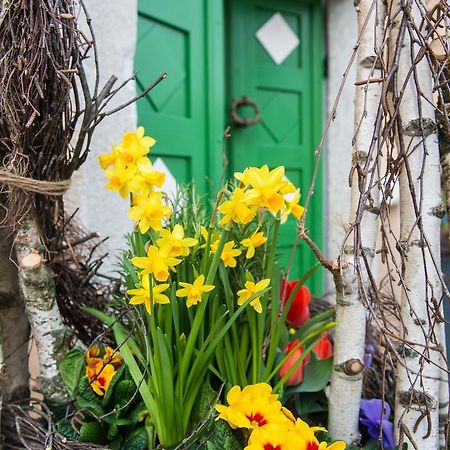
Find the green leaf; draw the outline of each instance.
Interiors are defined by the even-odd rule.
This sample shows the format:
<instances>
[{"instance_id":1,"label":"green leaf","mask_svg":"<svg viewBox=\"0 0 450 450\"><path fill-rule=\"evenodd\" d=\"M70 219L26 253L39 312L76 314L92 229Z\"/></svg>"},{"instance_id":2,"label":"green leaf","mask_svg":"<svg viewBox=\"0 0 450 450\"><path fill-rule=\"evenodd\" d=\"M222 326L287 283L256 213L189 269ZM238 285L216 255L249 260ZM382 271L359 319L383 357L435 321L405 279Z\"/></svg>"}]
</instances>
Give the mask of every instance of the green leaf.
<instances>
[{"instance_id":1,"label":"green leaf","mask_svg":"<svg viewBox=\"0 0 450 450\"><path fill-rule=\"evenodd\" d=\"M92 422L90 423L86 423L81 426L80 430L79 441L82 442L87 442L97 444L104 444L107 442L105 430L103 425L97 422Z\"/></svg>"},{"instance_id":2,"label":"green leaf","mask_svg":"<svg viewBox=\"0 0 450 450\"><path fill-rule=\"evenodd\" d=\"M74 429L71 425L70 420L68 419L60 419L56 424L56 428L58 431L60 433L65 437L69 439L76 440L78 440L79 436L79 435Z\"/></svg>"},{"instance_id":3,"label":"green leaf","mask_svg":"<svg viewBox=\"0 0 450 450\"><path fill-rule=\"evenodd\" d=\"M110 441L114 439L118 434L118 429L117 422L115 421L113 421L108 428L107 437L108 441Z\"/></svg>"},{"instance_id":4,"label":"green leaf","mask_svg":"<svg viewBox=\"0 0 450 450\"><path fill-rule=\"evenodd\" d=\"M74 399L76 394L76 389L83 372L85 361L84 354L83 350L78 348L74 348L67 353L64 358L59 364L58 368L67 390L71 398Z\"/></svg>"},{"instance_id":5,"label":"green leaf","mask_svg":"<svg viewBox=\"0 0 450 450\"><path fill-rule=\"evenodd\" d=\"M83 397L79 397L76 401L77 408L80 410L86 410L90 411L93 415L95 417L100 417L104 415L105 415L105 411L99 403L90 401Z\"/></svg>"},{"instance_id":6,"label":"green leaf","mask_svg":"<svg viewBox=\"0 0 450 450\"><path fill-rule=\"evenodd\" d=\"M331 375L333 364L333 358L319 360L312 352L310 361L304 368L303 382L300 385L288 388L286 391L288 395L300 392L317 392L322 390L326 387Z\"/></svg>"},{"instance_id":7,"label":"green leaf","mask_svg":"<svg viewBox=\"0 0 450 450\"><path fill-rule=\"evenodd\" d=\"M101 402L103 407L105 407L108 405L109 401L113 394L114 393L116 384L121 380L124 371L127 365L123 364L122 365L116 372L111 380L110 384ZM115 404L112 405L115 406Z\"/></svg>"},{"instance_id":8,"label":"green leaf","mask_svg":"<svg viewBox=\"0 0 450 450\"><path fill-rule=\"evenodd\" d=\"M143 401L141 401L129 414L128 416L130 420L131 420L133 424L136 424L143 421L146 417L148 414L148 412Z\"/></svg>"},{"instance_id":9,"label":"green leaf","mask_svg":"<svg viewBox=\"0 0 450 450\"><path fill-rule=\"evenodd\" d=\"M118 381L111 395L110 405L116 408L120 408L124 406L132 399L135 394L137 389L135 383L131 380L122 380L124 379Z\"/></svg>"},{"instance_id":10,"label":"green leaf","mask_svg":"<svg viewBox=\"0 0 450 450\"><path fill-rule=\"evenodd\" d=\"M131 432L126 438L121 446L121 450L147 450L148 442L147 433L144 427L139 427Z\"/></svg>"},{"instance_id":11,"label":"green leaf","mask_svg":"<svg viewBox=\"0 0 450 450\"><path fill-rule=\"evenodd\" d=\"M224 420L214 421L214 429L213 433L211 437L208 441L208 449L227 450L234 450L242 448L242 445L228 424Z\"/></svg>"}]
</instances>

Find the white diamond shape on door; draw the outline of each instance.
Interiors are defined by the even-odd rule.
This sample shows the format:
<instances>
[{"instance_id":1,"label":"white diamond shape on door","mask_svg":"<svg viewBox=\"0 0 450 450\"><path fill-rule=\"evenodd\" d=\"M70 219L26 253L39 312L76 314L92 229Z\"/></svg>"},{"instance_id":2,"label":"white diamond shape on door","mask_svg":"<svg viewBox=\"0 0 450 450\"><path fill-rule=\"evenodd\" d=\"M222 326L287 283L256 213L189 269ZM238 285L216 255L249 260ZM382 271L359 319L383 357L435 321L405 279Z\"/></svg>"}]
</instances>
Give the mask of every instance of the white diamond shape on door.
<instances>
[{"instance_id":1,"label":"white diamond shape on door","mask_svg":"<svg viewBox=\"0 0 450 450\"><path fill-rule=\"evenodd\" d=\"M280 13L275 13L256 33L256 37L277 65L281 64L298 46L300 42L298 37Z\"/></svg>"}]
</instances>

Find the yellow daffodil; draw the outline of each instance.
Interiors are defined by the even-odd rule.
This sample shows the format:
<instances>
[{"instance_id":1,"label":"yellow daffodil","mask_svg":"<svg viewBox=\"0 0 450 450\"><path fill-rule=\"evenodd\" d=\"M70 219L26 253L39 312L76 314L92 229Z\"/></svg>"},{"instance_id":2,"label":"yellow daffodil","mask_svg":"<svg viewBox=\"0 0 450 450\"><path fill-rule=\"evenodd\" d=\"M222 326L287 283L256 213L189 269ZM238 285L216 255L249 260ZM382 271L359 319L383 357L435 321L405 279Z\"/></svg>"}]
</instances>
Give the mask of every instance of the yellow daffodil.
<instances>
[{"instance_id":1,"label":"yellow daffodil","mask_svg":"<svg viewBox=\"0 0 450 450\"><path fill-rule=\"evenodd\" d=\"M238 305L244 304L249 298L268 287L270 283L270 279L264 279L256 283L249 281L245 282L245 289L240 290L237 292L238 298ZM261 313L262 311L262 306L260 300L260 295L251 301L250 304L255 310L256 312Z\"/></svg>"},{"instance_id":2,"label":"yellow daffodil","mask_svg":"<svg viewBox=\"0 0 450 450\"><path fill-rule=\"evenodd\" d=\"M137 163L138 170L138 174L133 178L130 184L130 191L134 193L138 193L144 196L149 196L151 192L153 192L155 186L159 188L163 186L165 179L165 174L161 172L155 171L153 170L153 166L151 162L147 157Z\"/></svg>"},{"instance_id":3,"label":"yellow daffodil","mask_svg":"<svg viewBox=\"0 0 450 450\"><path fill-rule=\"evenodd\" d=\"M156 143L156 140L148 136L144 136L144 127L139 127L136 131L132 132L130 131L125 133L119 146L116 147L119 154L119 158L128 166L134 165L146 159L150 148Z\"/></svg>"},{"instance_id":4,"label":"yellow daffodil","mask_svg":"<svg viewBox=\"0 0 450 450\"><path fill-rule=\"evenodd\" d=\"M281 192L284 187L286 187L287 182L284 178L284 167L280 166L270 171L267 165L265 165L260 168L250 168L246 174L245 179L252 188L250 191L251 193L251 203L256 205L261 208L266 208L274 214L278 213L284 206L284 198Z\"/></svg>"},{"instance_id":5,"label":"yellow daffodil","mask_svg":"<svg viewBox=\"0 0 450 450\"><path fill-rule=\"evenodd\" d=\"M86 374L90 382L90 386L95 393L100 396L104 396L116 372L115 367L111 364L104 364L102 360L99 360L93 369L88 372L87 369Z\"/></svg>"},{"instance_id":6,"label":"yellow daffodil","mask_svg":"<svg viewBox=\"0 0 450 450\"><path fill-rule=\"evenodd\" d=\"M240 249L234 248L235 244L234 241L230 241L225 244L221 256L221 258L224 263L226 267L236 267L237 263L235 258L241 254L242 252ZM217 251L219 240L217 240L211 244L211 250L214 254Z\"/></svg>"},{"instance_id":7,"label":"yellow daffodil","mask_svg":"<svg viewBox=\"0 0 450 450\"><path fill-rule=\"evenodd\" d=\"M106 186L106 189L116 191L120 194L122 198L126 198L130 191L130 183L136 173L134 168L127 167L123 165L116 165L113 167L105 170L105 174L109 181Z\"/></svg>"},{"instance_id":8,"label":"yellow daffodil","mask_svg":"<svg viewBox=\"0 0 450 450\"><path fill-rule=\"evenodd\" d=\"M166 291L170 284L163 284L155 285L151 286L150 281L149 275L144 275L141 280L141 287L129 290L127 292L128 295L131 296L129 303L135 305L140 304L144 304L145 308L150 315L152 312L152 307L155 303L164 304L171 303L168 297L161 292Z\"/></svg>"},{"instance_id":9,"label":"yellow daffodil","mask_svg":"<svg viewBox=\"0 0 450 450\"><path fill-rule=\"evenodd\" d=\"M180 260L169 256L166 250L157 247L151 244L147 250L147 256L143 257L135 257L131 259L131 263L138 268L143 269L141 272L141 276L153 274L156 280L161 281L166 281L169 276L169 269L172 269L182 261Z\"/></svg>"},{"instance_id":10,"label":"yellow daffodil","mask_svg":"<svg viewBox=\"0 0 450 450\"><path fill-rule=\"evenodd\" d=\"M189 255L189 248L195 246L198 242L198 240L193 238L184 238L184 230L181 224L176 224L172 231L164 229L162 229L160 233L161 237L157 240L157 244L160 248L164 248L167 252L169 256L175 257L180 256L185 256Z\"/></svg>"},{"instance_id":11,"label":"yellow daffodil","mask_svg":"<svg viewBox=\"0 0 450 450\"><path fill-rule=\"evenodd\" d=\"M205 285L205 276L202 274L195 280L193 284L182 282L178 283L183 287L175 292L178 297L187 297L187 307L192 307L190 306L195 305L201 301L203 293L212 291L216 287L213 285Z\"/></svg>"},{"instance_id":12,"label":"yellow daffodil","mask_svg":"<svg viewBox=\"0 0 450 450\"><path fill-rule=\"evenodd\" d=\"M238 386L234 386L229 392L227 396L227 401L230 406L216 405L215 407L219 414L216 420L222 419L228 422L232 428L247 428L252 429L261 428L273 425L289 423L286 417L281 411L281 404L278 400L278 396L273 394L271 386L266 383L261 383L247 386L243 390Z\"/></svg>"},{"instance_id":13,"label":"yellow daffodil","mask_svg":"<svg viewBox=\"0 0 450 450\"><path fill-rule=\"evenodd\" d=\"M246 238L241 241L241 243L247 250L246 254L246 258L249 259L253 257L255 253L255 249L259 247L264 244L267 240L267 237L265 237L263 232L258 232L258 229L254 231L254 233L248 238Z\"/></svg>"},{"instance_id":14,"label":"yellow daffodil","mask_svg":"<svg viewBox=\"0 0 450 450\"><path fill-rule=\"evenodd\" d=\"M297 450L344 450L346 446L345 442L337 441L329 445L325 441L321 442L317 439L314 433L318 431L322 431L326 432L327 430L322 427L311 427L305 422L298 418L295 423L294 431L298 438Z\"/></svg>"},{"instance_id":15,"label":"yellow daffodil","mask_svg":"<svg viewBox=\"0 0 450 450\"><path fill-rule=\"evenodd\" d=\"M100 167L105 170L106 169L111 166L115 164L119 156L119 151L118 153L117 147L114 146L109 154L103 154L98 157Z\"/></svg>"},{"instance_id":16,"label":"yellow daffodil","mask_svg":"<svg viewBox=\"0 0 450 450\"><path fill-rule=\"evenodd\" d=\"M146 233L151 228L157 231L161 230L162 226L162 219L170 217L170 207L162 203L162 192L153 192L148 196L135 195L134 202L128 213L129 217L133 220L139 222L139 229L142 234Z\"/></svg>"},{"instance_id":17,"label":"yellow daffodil","mask_svg":"<svg viewBox=\"0 0 450 450\"><path fill-rule=\"evenodd\" d=\"M304 213L304 207L298 204L300 197L300 189L297 189L292 196L291 194L285 196L285 205L281 213L281 223L285 223L289 215L292 214L298 221Z\"/></svg>"},{"instance_id":18,"label":"yellow daffodil","mask_svg":"<svg viewBox=\"0 0 450 450\"><path fill-rule=\"evenodd\" d=\"M223 225L229 224L231 222L246 224L252 220L256 213L256 208L249 208L249 201L256 199L251 190L246 192L240 188L236 188L233 193L231 199L224 202L218 208L223 215L223 217L219 223Z\"/></svg>"},{"instance_id":19,"label":"yellow daffodil","mask_svg":"<svg viewBox=\"0 0 450 450\"><path fill-rule=\"evenodd\" d=\"M252 431L247 445L243 450L298 450L290 443L289 434L289 427L282 424L277 425L273 425L262 428L257 428Z\"/></svg>"}]
</instances>

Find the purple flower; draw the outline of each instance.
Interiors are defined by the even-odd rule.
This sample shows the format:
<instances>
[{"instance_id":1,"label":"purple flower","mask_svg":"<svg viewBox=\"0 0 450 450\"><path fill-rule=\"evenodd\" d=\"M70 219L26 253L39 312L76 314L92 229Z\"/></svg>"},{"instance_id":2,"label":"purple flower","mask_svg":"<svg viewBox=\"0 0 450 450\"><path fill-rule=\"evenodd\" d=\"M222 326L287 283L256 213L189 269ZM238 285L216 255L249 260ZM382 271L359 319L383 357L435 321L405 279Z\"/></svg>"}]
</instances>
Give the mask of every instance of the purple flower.
<instances>
[{"instance_id":1,"label":"purple flower","mask_svg":"<svg viewBox=\"0 0 450 450\"><path fill-rule=\"evenodd\" d=\"M367 367L371 367L373 359L373 355L374 355L376 350L374 346L368 343L367 342L365 348L364 365Z\"/></svg>"},{"instance_id":2,"label":"purple flower","mask_svg":"<svg viewBox=\"0 0 450 450\"><path fill-rule=\"evenodd\" d=\"M360 422L366 427L369 435L374 439L378 441L381 433L382 442L384 450L391 450L395 447L393 435L393 424L388 420L391 413L391 409L388 403L378 399L372 399L370 400L361 400L360 412L361 412Z\"/></svg>"}]
</instances>

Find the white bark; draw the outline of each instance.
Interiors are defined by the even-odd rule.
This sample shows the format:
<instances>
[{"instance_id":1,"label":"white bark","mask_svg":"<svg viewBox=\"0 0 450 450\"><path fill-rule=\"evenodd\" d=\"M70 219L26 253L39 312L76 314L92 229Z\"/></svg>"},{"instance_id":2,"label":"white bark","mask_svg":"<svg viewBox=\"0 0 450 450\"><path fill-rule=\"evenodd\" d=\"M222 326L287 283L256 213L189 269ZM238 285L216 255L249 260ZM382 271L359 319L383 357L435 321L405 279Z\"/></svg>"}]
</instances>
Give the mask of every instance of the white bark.
<instances>
[{"instance_id":1,"label":"white bark","mask_svg":"<svg viewBox=\"0 0 450 450\"><path fill-rule=\"evenodd\" d=\"M403 360L397 364L395 419L395 428L397 439L408 443L409 447L424 450L434 450L439 448L438 429L439 417L439 370L437 366L440 362L436 339L439 334L433 302L440 302L442 291L439 275L440 267L440 218L441 202L439 152L432 97L431 74L425 57L417 65L417 79L409 77L400 107L400 113L403 128L399 140L404 144L407 154L407 164L403 164L400 176L400 200L401 244L404 255L403 277L404 285L401 300L401 317L403 325L403 338L409 343L401 345L399 349ZM412 46L410 35L406 31L400 56L397 85L401 88L409 75L413 59L420 49L417 45ZM408 0L406 4L418 27L421 23L420 12L415 2ZM421 235L413 202L415 198L424 233ZM417 83L424 99L418 99ZM407 167L411 173L408 178ZM434 262L439 269L435 269Z\"/></svg>"},{"instance_id":2,"label":"white bark","mask_svg":"<svg viewBox=\"0 0 450 450\"><path fill-rule=\"evenodd\" d=\"M359 412L363 378L366 323L366 309L364 305L363 292L367 287L367 278L365 274L365 266L361 255L356 254L354 245L348 245L344 247L345 259L340 276L335 276L337 303L336 311L337 319L334 353L334 363L329 394L329 430L334 439L343 440L350 444L358 439ZM381 82L369 82L369 80L380 79L381 64L377 56L381 51L385 9L382 1L377 0L371 9L372 0L362 0L356 4L360 42L358 50L357 83L354 100L355 112L355 134L353 144L353 161L362 168L374 166L374 153L369 154L373 139L380 101L381 89ZM352 181L350 223L355 221L362 192L371 191L372 202L365 201L365 209L360 227L362 248L370 267L375 252L378 218L378 189L372 187L377 180L377 170L372 180L370 173L363 181L359 180L355 169ZM362 271L364 290L358 282L356 266L359 262Z\"/></svg>"},{"instance_id":3,"label":"white bark","mask_svg":"<svg viewBox=\"0 0 450 450\"><path fill-rule=\"evenodd\" d=\"M36 344L38 355L40 373L39 378L39 385L46 401L55 404L67 402L68 397L57 366L68 350L68 331L62 321L56 301L54 280L45 265L45 261L40 253L41 245L37 223L31 219L24 219L16 238L15 247L19 264L19 285Z\"/></svg>"}]
</instances>

